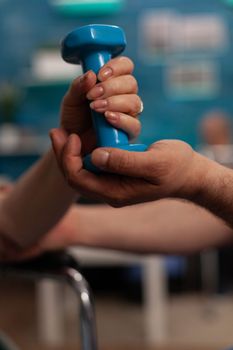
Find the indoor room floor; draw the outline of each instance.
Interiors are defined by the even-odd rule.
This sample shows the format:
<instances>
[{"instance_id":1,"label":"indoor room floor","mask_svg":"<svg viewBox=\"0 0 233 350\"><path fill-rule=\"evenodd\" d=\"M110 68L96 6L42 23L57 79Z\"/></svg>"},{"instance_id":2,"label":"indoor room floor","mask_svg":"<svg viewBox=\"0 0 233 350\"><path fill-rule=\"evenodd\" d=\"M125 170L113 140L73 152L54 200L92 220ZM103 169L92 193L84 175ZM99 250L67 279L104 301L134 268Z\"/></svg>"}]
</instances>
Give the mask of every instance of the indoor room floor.
<instances>
[{"instance_id":1,"label":"indoor room floor","mask_svg":"<svg viewBox=\"0 0 233 350\"><path fill-rule=\"evenodd\" d=\"M165 345L161 347L154 347L158 350L223 350L233 343L232 321L233 319L233 296L212 298L209 300L203 296L193 295L187 296L172 296L169 301L168 310L169 336ZM67 341L65 346L57 346L51 347L38 344L36 326L36 308L34 295L35 289L31 283L22 283L18 281L10 281L6 283L1 280L0 293L0 328L11 336L18 345L24 350L71 350L80 349L77 340L76 328L78 326L69 320L67 330ZM100 349L105 350L133 350L150 349L145 345L143 330L143 316L140 304L128 301L116 296L106 297L101 296L96 298L96 308Z\"/></svg>"}]
</instances>

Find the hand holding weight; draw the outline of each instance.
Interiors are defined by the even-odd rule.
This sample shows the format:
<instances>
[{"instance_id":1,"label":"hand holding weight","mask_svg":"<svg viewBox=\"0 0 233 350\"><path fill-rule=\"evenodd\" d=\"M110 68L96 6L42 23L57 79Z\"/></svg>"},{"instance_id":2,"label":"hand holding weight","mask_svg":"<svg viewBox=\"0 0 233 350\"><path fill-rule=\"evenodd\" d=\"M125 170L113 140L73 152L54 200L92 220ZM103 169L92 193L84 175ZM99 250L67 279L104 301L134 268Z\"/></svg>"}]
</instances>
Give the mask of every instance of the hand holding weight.
<instances>
[{"instance_id":1,"label":"hand holding weight","mask_svg":"<svg viewBox=\"0 0 233 350\"><path fill-rule=\"evenodd\" d=\"M76 29L66 36L62 43L62 57L67 62L75 64L81 64L84 73L91 70L98 74L99 70L111 59L122 53L126 45L126 39L123 30L117 26L103 25L88 25ZM97 147L114 147L130 151L137 151L141 152L146 150L147 146L142 144L129 144L129 140L127 134L124 132L115 128L108 123L102 114L92 111L93 123L97 139ZM84 160L84 167L88 170L95 172L100 172L91 162L91 155L87 155Z\"/></svg>"}]
</instances>

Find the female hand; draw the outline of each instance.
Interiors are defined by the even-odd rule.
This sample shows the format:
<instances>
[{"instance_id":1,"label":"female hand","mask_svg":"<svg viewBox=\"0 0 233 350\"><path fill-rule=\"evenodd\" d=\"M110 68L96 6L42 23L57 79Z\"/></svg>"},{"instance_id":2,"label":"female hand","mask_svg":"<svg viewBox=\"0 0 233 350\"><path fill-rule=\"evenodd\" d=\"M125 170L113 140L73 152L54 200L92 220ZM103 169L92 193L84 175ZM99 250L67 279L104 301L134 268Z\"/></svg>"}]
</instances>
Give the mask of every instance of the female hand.
<instances>
[{"instance_id":1,"label":"female hand","mask_svg":"<svg viewBox=\"0 0 233 350\"><path fill-rule=\"evenodd\" d=\"M65 131L68 135L72 133L77 133L81 139L82 145L82 154L90 153L95 148L96 144L95 134L92 126L91 113L90 107L95 111L103 114L103 116L110 124L119 129L123 130L128 134L130 139L137 137L140 132L140 123L137 118L138 114L141 112L142 104L141 100L137 94L138 90L137 82L132 75L134 66L132 61L128 58L124 57L119 57L109 61L100 71L97 77L94 72L90 71L74 80L70 88L64 98L61 109L61 128L62 132L58 133L58 137Z\"/></svg>"}]
</instances>

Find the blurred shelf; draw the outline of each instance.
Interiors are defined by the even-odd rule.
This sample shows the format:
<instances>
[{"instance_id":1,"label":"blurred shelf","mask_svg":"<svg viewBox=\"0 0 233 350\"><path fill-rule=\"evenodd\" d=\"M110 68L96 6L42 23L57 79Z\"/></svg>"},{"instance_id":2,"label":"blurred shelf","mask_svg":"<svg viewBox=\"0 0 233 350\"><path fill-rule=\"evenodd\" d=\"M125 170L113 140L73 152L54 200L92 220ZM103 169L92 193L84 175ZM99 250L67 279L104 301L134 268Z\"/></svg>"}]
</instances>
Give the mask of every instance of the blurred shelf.
<instances>
[{"instance_id":1,"label":"blurred shelf","mask_svg":"<svg viewBox=\"0 0 233 350\"><path fill-rule=\"evenodd\" d=\"M71 80L50 80L37 80L31 79L33 80L24 80L22 83L23 87L26 88L51 88L62 87L66 87L70 85Z\"/></svg>"},{"instance_id":2,"label":"blurred shelf","mask_svg":"<svg viewBox=\"0 0 233 350\"><path fill-rule=\"evenodd\" d=\"M50 143L50 142L47 136L26 136L28 137L24 137L22 142L20 141L18 142L14 145L9 146L4 146L4 144L0 144L0 157L10 157L21 156L19 157L26 156L39 156L43 154L49 149Z\"/></svg>"},{"instance_id":3,"label":"blurred shelf","mask_svg":"<svg viewBox=\"0 0 233 350\"><path fill-rule=\"evenodd\" d=\"M122 10L125 2L124 0L68 0L50 0L51 5L61 14L67 16L82 16L107 15L116 13Z\"/></svg>"}]
</instances>

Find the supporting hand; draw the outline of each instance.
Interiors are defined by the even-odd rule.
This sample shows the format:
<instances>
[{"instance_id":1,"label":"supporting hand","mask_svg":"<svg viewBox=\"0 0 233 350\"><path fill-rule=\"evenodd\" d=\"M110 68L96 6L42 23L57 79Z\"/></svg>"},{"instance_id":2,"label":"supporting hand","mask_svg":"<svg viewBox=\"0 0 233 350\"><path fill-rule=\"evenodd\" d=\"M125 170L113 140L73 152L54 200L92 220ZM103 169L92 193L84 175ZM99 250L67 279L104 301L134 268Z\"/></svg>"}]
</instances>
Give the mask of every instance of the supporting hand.
<instances>
[{"instance_id":1,"label":"supporting hand","mask_svg":"<svg viewBox=\"0 0 233 350\"><path fill-rule=\"evenodd\" d=\"M54 149L58 160L65 176L71 186L85 195L103 200L113 206L118 207L141 202L150 201L167 197L194 198L196 194L200 191L205 179L205 174L208 167L208 160L197 153L187 144L181 141L162 141L152 144L146 152L130 152L112 148L99 148L92 152L92 162L99 168L103 169L106 172L96 176L82 168L81 143L80 138L76 135L71 135L63 139L63 143L58 142L57 134L52 135Z\"/></svg>"}]
</instances>

